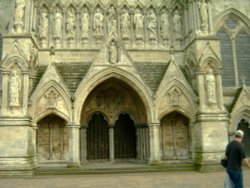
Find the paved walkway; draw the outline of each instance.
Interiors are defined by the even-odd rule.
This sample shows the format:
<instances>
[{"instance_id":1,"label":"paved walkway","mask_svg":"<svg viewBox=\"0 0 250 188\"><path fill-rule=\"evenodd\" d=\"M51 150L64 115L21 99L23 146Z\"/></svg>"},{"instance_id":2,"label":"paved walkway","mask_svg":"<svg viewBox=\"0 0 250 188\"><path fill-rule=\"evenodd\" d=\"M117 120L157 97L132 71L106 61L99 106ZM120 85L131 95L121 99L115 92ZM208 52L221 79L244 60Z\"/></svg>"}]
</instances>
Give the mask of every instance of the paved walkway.
<instances>
[{"instance_id":1,"label":"paved walkway","mask_svg":"<svg viewBox=\"0 0 250 188\"><path fill-rule=\"evenodd\" d=\"M225 172L221 171L222 172L202 172L204 173L196 172L173 172L151 173L142 173L120 174L94 175L77 175L43 176L37 176L26 178L0 178L0 187L3 188L223 188L223 184L224 180ZM244 183L246 188L250 187L250 170L244 170Z\"/></svg>"}]
</instances>

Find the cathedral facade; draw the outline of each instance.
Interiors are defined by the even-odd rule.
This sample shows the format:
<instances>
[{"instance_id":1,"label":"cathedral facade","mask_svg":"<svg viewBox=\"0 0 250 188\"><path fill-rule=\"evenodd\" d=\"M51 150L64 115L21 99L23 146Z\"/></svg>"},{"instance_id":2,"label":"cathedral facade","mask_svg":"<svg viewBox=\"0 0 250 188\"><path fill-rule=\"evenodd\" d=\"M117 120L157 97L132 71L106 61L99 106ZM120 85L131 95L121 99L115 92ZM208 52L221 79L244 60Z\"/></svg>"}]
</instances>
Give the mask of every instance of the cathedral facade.
<instances>
[{"instance_id":1,"label":"cathedral facade","mask_svg":"<svg viewBox=\"0 0 250 188\"><path fill-rule=\"evenodd\" d=\"M0 127L0 174L21 173L31 174L39 167L45 166L51 168L55 166L80 167L91 162L122 161L151 164L192 164L196 170L209 170L219 168L219 161L224 155L225 147L236 129L242 129L246 136L243 141L250 157L250 132L249 128L250 118L250 57L250 2L245 0L129 0L3 0L0 2L1 64L1 92Z\"/></svg>"}]
</instances>

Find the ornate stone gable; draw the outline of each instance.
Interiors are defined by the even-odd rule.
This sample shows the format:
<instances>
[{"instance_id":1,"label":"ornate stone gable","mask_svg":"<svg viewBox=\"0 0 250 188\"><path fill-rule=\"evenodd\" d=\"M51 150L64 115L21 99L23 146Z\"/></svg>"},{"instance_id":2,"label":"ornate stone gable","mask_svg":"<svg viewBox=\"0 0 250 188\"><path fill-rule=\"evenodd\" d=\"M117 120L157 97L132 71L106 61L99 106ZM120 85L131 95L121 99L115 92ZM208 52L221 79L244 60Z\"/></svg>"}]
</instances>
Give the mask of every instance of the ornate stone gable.
<instances>
[{"instance_id":1,"label":"ornate stone gable","mask_svg":"<svg viewBox=\"0 0 250 188\"><path fill-rule=\"evenodd\" d=\"M38 120L45 116L49 113L53 112L61 117L65 119L69 119L69 115L71 112L71 95L67 87L57 69L54 63L51 63L47 68L41 79L39 83L32 94L30 98L30 104L31 102L30 111L31 115L33 118Z\"/></svg>"},{"instance_id":2,"label":"ornate stone gable","mask_svg":"<svg viewBox=\"0 0 250 188\"><path fill-rule=\"evenodd\" d=\"M243 87L240 92L238 96L236 96L235 100L232 104L232 108L230 109L232 109L230 113L233 114L238 114L236 113L243 110L241 109L248 108L250 107L250 91L247 87Z\"/></svg>"},{"instance_id":3,"label":"ornate stone gable","mask_svg":"<svg viewBox=\"0 0 250 188\"><path fill-rule=\"evenodd\" d=\"M97 55L94 61L91 65L87 74L86 73L86 77L91 78L93 75L98 73L102 71L102 70L116 68L124 70L136 75L136 77L140 78L138 73L136 69L136 66L127 52L124 48L121 42L116 37L112 36L103 44L103 46Z\"/></svg>"},{"instance_id":4,"label":"ornate stone gable","mask_svg":"<svg viewBox=\"0 0 250 188\"><path fill-rule=\"evenodd\" d=\"M168 67L160 85L156 93L155 98L156 98L155 103L157 107L158 111L157 115L161 117L172 110L176 110L185 111L185 113L190 115L190 116L194 115L197 111L198 104L197 103L197 97L193 90L189 84L185 77L176 63L174 59L174 55L173 54L171 60L169 63Z\"/></svg>"}]
</instances>

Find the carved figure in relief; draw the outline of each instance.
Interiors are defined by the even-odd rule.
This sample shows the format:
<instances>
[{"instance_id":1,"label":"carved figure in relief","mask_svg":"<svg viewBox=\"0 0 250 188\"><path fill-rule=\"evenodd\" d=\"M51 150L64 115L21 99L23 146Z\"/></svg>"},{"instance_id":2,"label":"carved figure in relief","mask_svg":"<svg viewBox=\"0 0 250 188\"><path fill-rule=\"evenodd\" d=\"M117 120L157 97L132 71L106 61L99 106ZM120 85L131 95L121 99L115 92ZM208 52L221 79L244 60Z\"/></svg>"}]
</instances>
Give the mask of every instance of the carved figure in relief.
<instances>
[{"instance_id":1,"label":"carved figure in relief","mask_svg":"<svg viewBox=\"0 0 250 188\"><path fill-rule=\"evenodd\" d=\"M20 99L21 85L21 80L15 69L12 73L12 75L9 82L9 88L10 106L14 107L18 107L20 104L19 97Z\"/></svg>"},{"instance_id":2,"label":"carved figure in relief","mask_svg":"<svg viewBox=\"0 0 250 188\"><path fill-rule=\"evenodd\" d=\"M164 9L160 17L161 29L161 36L164 40L165 39L169 38L168 33L169 24L167 11L165 10Z\"/></svg>"},{"instance_id":3,"label":"carved figure in relief","mask_svg":"<svg viewBox=\"0 0 250 188\"><path fill-rule=\"evenodd\" d=\"M201 21L201 30L206 33L208 28L208 17L207 8L207 4L205 0L201 0L200 4L199 2L199 6Z\"/></svg>"},{"instance_id":4,"label":"carved figure in relief","mask_svg":"<svg viewBox=\"0 0 250 188\"><path fill-rule=\"evenodd\" d=\"M103 34L103 23L104 17L102 13L101 12L100 8L98 7L95 14L94 15L94 20L93 27L95 34L96 37L98 38L102 36Z\"/></svg>"},{"instance_id":5,"label":"carved figure in relief","mask_svg":"<svg viewBox=\"0 0 250 188\"><path fill-rule=\"evenodd\" d=\"M25 0L16 0L15 7L15 24L19 24L23 25L24 12L25 8Z\"/></svg>"},{"instance_id":6,"label":"carved figure in relief","mask_svg":"<svg viewBox=\"0 0 250 188\"><path fill-rule=\"evenodd\" d=\"M47 100L47 108L56 108L57 106L57 99L59 96L60 95L53 90L52 90L46 94L45 97Z\"/></svg>"},{"instance_id":7,"label":"carved figure in relief","mask_svg":"<svg viewBox=\"0 0 250 188\"><path fill-rule=\"evenodd\" d=\"M178 106L179 104L179 99L180 95L178 91L177 90L173 90L175 91L172 91L171 96L171 104L174 106Z\"/></svg>"},{"instance_id":8,"label":"carved figure in relief","mask_svg":"<svg viewBox=\"0 0 250 188\"><path fill-rule=\"evenodd\" d=\"M118 49L114 41L112 41L109 48L109 60L111 64L113 64L117 63L118 59Z\"/></svg>"},{"instance_id":9,"label":"carved figure in relief","mask_svg":"<svg viewBox=\"0 0 250 188\"><path fill-rule=\"evenodd\" d=\"M143 34L144 22L144 17L140 10L141 9L136 9L134 16L135 32L136 39L137 38L142 38Z\"/></svg>"},{"instance_id":10,"label":"carved figure in relief","mask_svg":"<svg viewBox=\"0 0 250 188\"><path fill-rule=\"evenodd\" d=\"M43 8L41 11L41 13L39 23L39 33L40 39L47 39L48 35L48 14L46 8Z\"/></svg>"},{"instance_id":11,"label":"carved figure in relief","mask_svg":"<svg viewBox=\"0 0 250 188\"><path fill-rule=\"evenodd\" d=\"M178 9L174 12L173 21L173 25L174 23L173 28L174 32L176 37L176 39L180 39L181 37L181 16Z\"/></svg>"},{"instance_id":12,"label":"carved figure in relief","mask_svg":"<svg viewBox=\"0 0 250 188\"><path fill-rule=\"evenodd\" d=\"M153 9L150 9L147 19L147 28L149 36L149 39L155 39L156 37L157 20L155 13Z\"/></svg>"},{"instance_id":13,"label":"carved figure in relief","mask_svg":"<svg viewBox=\"0 0 250 188\"><path fill-rule=\"evenodd\" d=\"M116 11L114 7L115 6L111 6L108 11L109 12L108 15L107 19L108 23L108 32L109 34L113 33L117 33L117 16Z\"/></svg>"},{"instance_id":14,"label":"carved figure in relief","mask_svg":"<svg viewBox=\"0 0 250 188\"><path fill-rule=\"evenodd\" d=\"M88 38L89 32L89 15L87 10L85 8L84 10L81 17L82 32L82 38Z\"/></svg>"},{"instance_id":15,"label":"carved figure in relief","mask_svg":"<svg viewBox=\"0 0 250 188\"><path fill-rule=\"evenodd\" d=\"M208 98L208 102L211 103L215 103L216 101L216 88L215 77L213 71L213 69L209 68L208 72L205 79L206 81L207 94Z\"/></svg>"},{"instance_id":16,"label":"carved figure in relief","mask_svg":"<svg viewBox=\"0 0 250 188\"><path fill-rule=\"evenodd\" d=\"M54 15L54 38L59 38L60 40L62 33L62 23L63 19L61 11L58 7Z\"/></svg>"},{"instance_id":17,"label":"carved figure in relief","mask_svg":"<svg viewBox=\"0 0 250 188\"><path fill-rule=\"evenodd\" d=\"M128 38L130 33L130 15L129 15L127 10L125 9L124 8L123 13L121 16L121 24L122 34L124 38Z\"/></svg>"},{"instance_id":18,"label":"carved figure in relief","mask_svg":"<svg viewBox=\"0 0 250 188\"><path fill-rule=\"evenodd\" d=\"M66 22L66 31L68 38L74 38L76 24L75 23L75 15L74 8L70 7L68 11Z\"/></svg>"}]
</instances>

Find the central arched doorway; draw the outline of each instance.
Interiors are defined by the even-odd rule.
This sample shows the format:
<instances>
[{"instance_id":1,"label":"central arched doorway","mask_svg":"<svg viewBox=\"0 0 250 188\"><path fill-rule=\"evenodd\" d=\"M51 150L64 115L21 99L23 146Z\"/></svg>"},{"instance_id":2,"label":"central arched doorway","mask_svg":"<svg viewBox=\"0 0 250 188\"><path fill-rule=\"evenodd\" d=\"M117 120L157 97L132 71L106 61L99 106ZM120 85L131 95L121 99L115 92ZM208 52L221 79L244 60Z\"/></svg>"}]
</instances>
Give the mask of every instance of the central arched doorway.
<instances>
[{"instance_id":1,"label":"central arched doorway","mask_svg":"<svg viewBox=\"0 0 250 188\"><path fill-rule=\"evenodd\" d=\"M140 97L129 85L118 79L114 78L110 78L97 86L88 96L83 106L81 116L81 122L82 126L81 131L81 159L82 163L91 160L129 160L134 159L146 161L149 157L149 136L145 107Z\"/></svg>"},{"instance_id":2,"label":"central arched doorway","mask_svg":"<svg viewBox=\"0 0 250 188\"><path fill-rule=\"evenodd\" d=\"M118 159L132 159L136 158L136 131L135 127L134 122L130 117L129 114L123 114L125 113L121 114L115 124L114 131L115 152L115 158Z\"/></svg>"}]
</instances>

